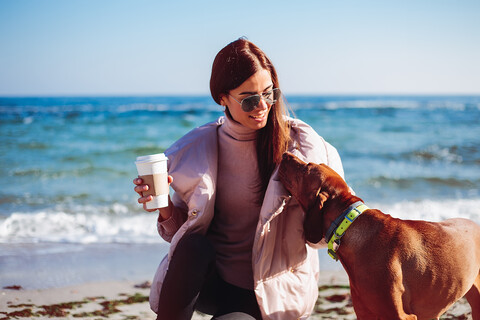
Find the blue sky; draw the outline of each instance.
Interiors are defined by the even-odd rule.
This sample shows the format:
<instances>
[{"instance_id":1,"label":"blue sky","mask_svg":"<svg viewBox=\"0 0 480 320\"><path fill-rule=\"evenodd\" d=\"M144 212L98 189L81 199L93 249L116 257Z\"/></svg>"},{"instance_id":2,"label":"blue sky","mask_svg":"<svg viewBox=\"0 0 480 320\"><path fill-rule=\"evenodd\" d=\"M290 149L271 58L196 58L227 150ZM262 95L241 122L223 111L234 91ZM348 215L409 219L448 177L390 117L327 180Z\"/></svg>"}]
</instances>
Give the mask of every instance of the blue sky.
<instances>
[{"instance_id":1,"label":"blue sky","mask_svg":"<svg viewBox=\"0 0 480 320\"><path fill-rule=\"evenodd\" d=\"M359 1L355 0L244 1L120 0L0 0L0 95L130 95L207 94L211 65L215 55L222 47L241 36L246 36L262 48L273 61L278 71L283 91L292 94L480 94L480 1L450 0Z\"/></svg>"}]
</instances>

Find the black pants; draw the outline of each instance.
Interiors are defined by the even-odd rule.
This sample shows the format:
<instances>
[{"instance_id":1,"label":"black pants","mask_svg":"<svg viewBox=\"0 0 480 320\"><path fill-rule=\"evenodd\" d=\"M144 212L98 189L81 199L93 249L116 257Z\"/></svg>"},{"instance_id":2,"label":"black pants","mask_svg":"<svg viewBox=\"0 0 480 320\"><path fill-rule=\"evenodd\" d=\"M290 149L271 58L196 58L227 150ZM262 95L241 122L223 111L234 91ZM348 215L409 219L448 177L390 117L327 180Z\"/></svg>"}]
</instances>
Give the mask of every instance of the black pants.
<instances>
[{"instance_id":1,"label":"black pants","mask_svg":"<svg viewBox=\"0 0 480 320\"><path fill-rule=\"evenodd\" d=\"M191 320L194 310L215 316L211 319L222 320L261 320L261 314L253 291L237 287L226 282L218 275L215 266L215 250L206 237L196 234L190 234L183 237L178 243L166 274L160 295L157 320Z\"/></svg>"}]
</instances>

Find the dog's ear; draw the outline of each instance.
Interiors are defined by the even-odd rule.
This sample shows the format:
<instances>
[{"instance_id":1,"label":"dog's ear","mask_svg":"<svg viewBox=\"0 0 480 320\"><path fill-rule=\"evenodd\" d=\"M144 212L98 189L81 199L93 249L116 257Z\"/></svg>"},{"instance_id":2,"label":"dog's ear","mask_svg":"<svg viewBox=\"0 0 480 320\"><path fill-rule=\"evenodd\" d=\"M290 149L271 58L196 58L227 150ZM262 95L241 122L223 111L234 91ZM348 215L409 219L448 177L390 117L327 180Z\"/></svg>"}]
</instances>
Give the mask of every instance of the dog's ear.
<instances>
[{"instance_id":1,"label":"dog's ear","mask_svg":"<svg viewBox=\"0 0 480 320\"><path fill-rule=\"evenodd\" d=\"M321 210L325 201L326 201L328 197L326 193L322 193L320 189L316 196L316 199L313 206L312 206L307 210L304 222L304 232L306 240L312 243L317 243L322 240L323 236L323 215L321 214Z\"/></svg>"}]
</instances>

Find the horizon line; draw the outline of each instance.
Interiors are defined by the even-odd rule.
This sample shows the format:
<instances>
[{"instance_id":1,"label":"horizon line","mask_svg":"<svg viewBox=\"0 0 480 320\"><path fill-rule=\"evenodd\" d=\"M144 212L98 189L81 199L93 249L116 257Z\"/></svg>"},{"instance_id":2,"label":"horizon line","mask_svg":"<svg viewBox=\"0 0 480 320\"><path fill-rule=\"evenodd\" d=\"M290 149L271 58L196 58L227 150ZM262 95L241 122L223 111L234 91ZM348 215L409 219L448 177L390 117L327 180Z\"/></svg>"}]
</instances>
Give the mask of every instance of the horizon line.
<instances>
[{"instance_id":1,"label":"horizon line","mask_svg":"<svg viewBox=\"0 0 480 320\"><path fill-rule=\"evenodd\" d=\"M116 93L118 94L110 93L80 93L72 94L74 93L56 94L0 94L0 98L115 98L150 97L211 97L210 93L128 93L124 94ZM456 93L452 92L444 93L431 93L433 92L413 93L404 92L400 93L391 92L383 93L377 93L373 92L369 93L361 92L363 93L355 92L348 93L346 92L329 92L307 93L286 92L282 91L284 95L294 97L303 96L307 97L330 96L391 96L404 97L411 96L426 97L430 96L459 97L480 97L480 92L474 93Z\"/></svg>"}]
</instances>

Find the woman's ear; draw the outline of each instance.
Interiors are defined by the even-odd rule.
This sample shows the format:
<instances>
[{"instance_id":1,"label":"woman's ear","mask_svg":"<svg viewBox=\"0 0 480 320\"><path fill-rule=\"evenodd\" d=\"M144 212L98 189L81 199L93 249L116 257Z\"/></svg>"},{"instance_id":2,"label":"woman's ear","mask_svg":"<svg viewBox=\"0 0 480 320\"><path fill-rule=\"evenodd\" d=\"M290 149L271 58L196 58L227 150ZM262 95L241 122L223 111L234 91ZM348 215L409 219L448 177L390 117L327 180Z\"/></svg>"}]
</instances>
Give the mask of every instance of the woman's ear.
<instances>
[{"instance_id":1,"label":"woman's ear","mask_svg":"<svg viewBox=\"0 0 480 320\"><path fill-rule=\"evenodd\" d=\"M227 96L222 94L220 100L220 105L224 107L227 107L228 105L228 100Z\"/></svg>"}]
</instances>

